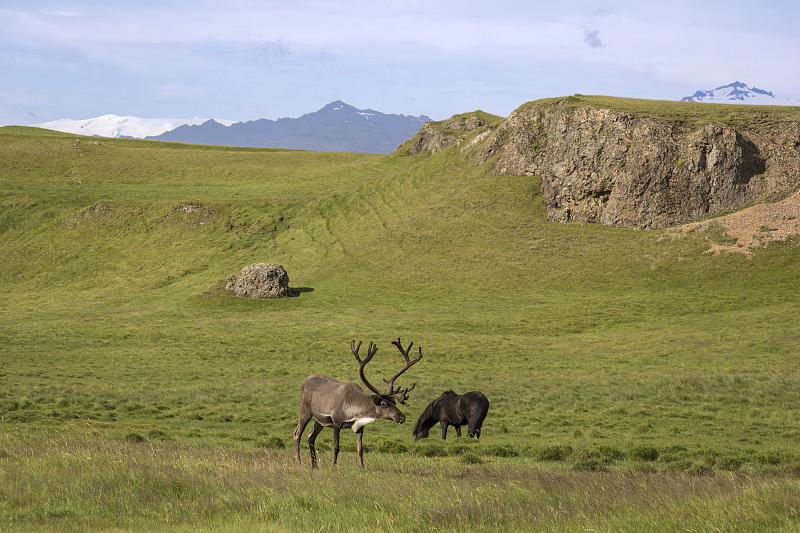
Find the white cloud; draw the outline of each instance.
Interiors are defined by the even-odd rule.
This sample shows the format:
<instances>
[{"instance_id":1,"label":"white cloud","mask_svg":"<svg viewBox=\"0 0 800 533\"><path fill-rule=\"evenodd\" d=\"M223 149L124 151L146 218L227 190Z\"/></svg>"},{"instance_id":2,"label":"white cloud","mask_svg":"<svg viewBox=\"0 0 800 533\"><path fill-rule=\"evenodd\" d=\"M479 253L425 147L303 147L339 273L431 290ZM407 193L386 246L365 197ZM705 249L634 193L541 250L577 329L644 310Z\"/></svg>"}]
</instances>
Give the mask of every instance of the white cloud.
<instances>
[{"instance_id":1,"label":"white cloud","mask_svg":"<svg viewBox=\"0 0 800 533\"><path fill-rule=\"evenodd\" d=\"M5 0L0 10L1 92L30 91L32 86L53 97L29 110L52 119L74 115L66 106L84 98L127 107L97 110L103 113L136 114L135 108L153 108L149 116L219 116L236 119L300 115L337 98L383 111L440 116L480 107L503 115L528 100L577 92L677 99L691 91L740 79L786 96L800 96L800 76L794 56L800 42L795 28L800 6L728 1L650 3L609 0L600 9L595 2L536 3L502 0L489 4L472 0L432 2L419 0L281 1L142 0L135 2L54 1Z\"/></svg>"},{"instance_id":2,"label":"white cloud","mask_svg":"<svg viewBox=\"0 0 800 533\"><path fill-rule=\"evenodd\" d=\"M253 54L253 59L256 64L263 67L271 68L278 62L288 59L292 56L290 49L282 40L263 42L256 44Z\"/></svg>"},{"instance_id":3,"label":"white cloud","mask_svg":"<svg viewBox=\"0 0 800 533\"><path fill-rule=\"evenodd\" d=\"M63 17L75 17L84 16L84 14L80 12L65 10L61 9L57 10L50 10L46 9L42 10L42 14Z\"/></svg>"}]
</instances>

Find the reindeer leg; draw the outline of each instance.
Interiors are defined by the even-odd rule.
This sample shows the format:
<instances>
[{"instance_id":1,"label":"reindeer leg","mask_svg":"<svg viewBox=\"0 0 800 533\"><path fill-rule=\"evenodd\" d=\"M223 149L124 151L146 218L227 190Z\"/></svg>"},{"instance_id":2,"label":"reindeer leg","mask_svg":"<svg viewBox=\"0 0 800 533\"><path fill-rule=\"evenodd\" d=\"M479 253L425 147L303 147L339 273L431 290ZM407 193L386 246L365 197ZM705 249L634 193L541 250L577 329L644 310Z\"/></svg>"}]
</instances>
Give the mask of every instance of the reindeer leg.
<instances>
[{"instance_id":1,"label":"reindeer leg","mask_svg":"<svg viewBox=\"0 0 800 533\"><path fill-rule=\"evenodd\" d=\"M336 466L339 450L339 443L340 431L341 427L335 424L333 427L334 436L333 455L333 461L332 466Z\"/></svg>"},{"instance_id":2,"label":"reindeer leg","mask_svg":"<svg viewBox=\"0 0 800 533\"><path fill-rule=\"evenodd\" d=\"M311 414L301 411L298 424L293 436L294 440L294 444L296 463L299 467L300 463L301 465L299 447L300 449L300 441L302 437L302 434L311 418Z\"/></svg>"},{"instance_id":3,"label":"reindeer leg","mask_svg":"<svg viewBox=\"0 0 800 533\"><path fill-rule=\"evenodd\" d=\"M362 468L364 467L363 456L363 446L362 442L363 432L363 426L356 431L356 437L357 449L360 467Z\"/></svg>"},{"instance_id":4,"label":"reindeer leg","mask_svg":"<svg viewBox=\"0 0 800 533\"><path fill-rule=\"evenodd\" d=\"M312 462L312 468L318 468L317 457L316 455L315 442L317 436L324 427L320 423L315 420L314 426L312 430L309 434L308 439L309 446Z\"/></svg>"}]
</instances>

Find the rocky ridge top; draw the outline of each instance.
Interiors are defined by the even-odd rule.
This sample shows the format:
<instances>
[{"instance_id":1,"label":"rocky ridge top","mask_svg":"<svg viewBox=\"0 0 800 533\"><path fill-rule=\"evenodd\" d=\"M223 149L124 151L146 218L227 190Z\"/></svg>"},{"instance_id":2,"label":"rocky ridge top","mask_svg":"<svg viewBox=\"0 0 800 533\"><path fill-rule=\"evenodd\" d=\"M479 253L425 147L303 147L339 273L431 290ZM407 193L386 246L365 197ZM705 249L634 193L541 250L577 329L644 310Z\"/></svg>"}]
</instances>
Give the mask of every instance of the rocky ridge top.
<instances>
[{"instance_id":1,"label":"rocky ridge top","mask_svg":"<svg viewBox=\"0 0 800 533\"><path fill-rule=\"evenodd\" d=\"M770 122L757 107L722 105L732 120L687 119L713 108L706 104L671 102L672 119L661 119L592 104L590 98L569 97L528 103L515 111L506 119L486 120L462 115L446 121L427 123L405 147L409 153L435 152L455 145L476 164L489 164L499 174L540 175L549 220L563 222L595 222L611 226L640 229L668 227L699 220L707 216L738 209L749 203L785 199L800 188L800 110L786 119Z\"/></svg>"}]
</instances>

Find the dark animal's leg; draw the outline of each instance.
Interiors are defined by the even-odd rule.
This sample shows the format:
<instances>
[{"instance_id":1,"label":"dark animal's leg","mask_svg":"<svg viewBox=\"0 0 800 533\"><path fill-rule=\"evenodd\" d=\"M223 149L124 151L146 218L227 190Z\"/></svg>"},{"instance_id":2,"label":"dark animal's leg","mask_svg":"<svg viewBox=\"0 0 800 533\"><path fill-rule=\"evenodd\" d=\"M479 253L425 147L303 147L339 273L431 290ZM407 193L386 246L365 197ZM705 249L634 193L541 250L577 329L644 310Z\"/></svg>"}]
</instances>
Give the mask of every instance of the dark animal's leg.
<instances>
[{"instance_id":1,"label":"dark animal's leg","mask_svg":"<svg viewBox=\"0 0 800 533\"><path fill-rule=\"evenodd\" d=\"M316 438L319 433L323 428L321 424L315 420L314 426L311 432L309 433L308 438L309 447L312 461L312 468L317 468L318 466L316 453L315 446L315 442Z\"/></svg>"},{"instance_id":2,"label":"dark animal's leg","mask_svg":"<svg viewBox=\"0 0 800 533\"><path fill-rule=\"evenodd\" d=\"M334 425L333 428L334 435L333 454L333 461L332 465L335 466L337 462L338 454L340 449L339 444L340 431L341 427Z\"/></svg>"},{"instance_id":3,"label":"dark animal's leg","mask_svg":"<svg viewBox=\"0 0 800 533\"><path fill-rule=\"evenodd\" d=\"M468 437L477 437L476 431L479 432L479 430L476 426L476 420L472 417L468 422Z\"/></svg>"},{"instance_id":4,"label":"dark animal's leg","mask_svg":"<svg viewBox=\"0 0 800 533\"><path fill-rule=\"evenodd\" d=\"M487 415L488 407L480 411L471 418L469 425L469 436L478 439L480 438L483 423Z\"/></svg>"},{"instance_id":5,"label":"dark animal's leg","mask_svg":"<svg viewBox=\"0 0 800 533\"><path fill-rule=\"evenodd\" d=\"M454 425L457 437L461 438L461 429L460 425Z\"/></svg>"},{"instance_id":6,"label":"dark animal's leg","mask_svg":"<svg viewBox=\"0 0 800 533\"><path fill-rule=\"evenodd\" d=\"M448 422L442 421L440 422L442 433L442 440L446 440L448 426Z\"/></svg>"},{"instance_id":7,"label":"dark animal's leg","mask_svg":"<svg viewBox=\"0 0 800 533\"><path fill-rule=\"evenodd\" d=\"M469 437L475 437L476 439L480 439L481 431L482 428L483 418L479 418L479 419L471 421L469 425Z\"/></svg>"},{"instance_id":8,"label":"dark animal's leg","mask_svg":"<svg viewBox=\"0 0 800 533\"><path fill-rule=\"evenodd\" d=\"M294 440L295 457L297 465L301 465L299 449L303 431L310 420L311 416L310 412L306 412L306 410L301 408L298 424L293 436Z\"/></svg>"},{"instance_id":9,"label":"dark animal's leg","mask_svg":"<svg viewBox=\"0 0 800 533\"><path fill-rule=\"evenodd\" d=\"M356 438L357 450L360 467L362 468L364 467L363 458L363 446L362 442L363 432L363 426L357 430L356 434Z\"/></svg>"}]
</instances>

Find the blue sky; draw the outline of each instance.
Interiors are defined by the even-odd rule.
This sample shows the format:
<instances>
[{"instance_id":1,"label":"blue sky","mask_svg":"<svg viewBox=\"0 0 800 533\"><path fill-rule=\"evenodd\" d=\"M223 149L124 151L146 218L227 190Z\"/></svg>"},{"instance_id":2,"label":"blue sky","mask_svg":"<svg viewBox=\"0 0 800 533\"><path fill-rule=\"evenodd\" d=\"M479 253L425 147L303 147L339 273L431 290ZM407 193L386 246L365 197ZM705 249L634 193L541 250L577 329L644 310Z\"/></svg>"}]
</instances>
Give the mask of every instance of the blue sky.
<instances>
[{"instance_id":1,"label":"blue sky","mask_svg":"<svg viewBox=\"0 0 800 533\"><path fill-rule=\"evenodd\" d=\"M587 2L386 0L310 1L67 0L0 0L0 123L25 125L63 118L84 119L109 113L147 118L211 117L234 120L301 116L338 99L360 108L412 115L426 114L436 120L478 109L504 116L529 100L577 93L673 100L738 80L774 92L777 97L800 99L800 1L611 1Z\"/></svg>"}]
</instances>

